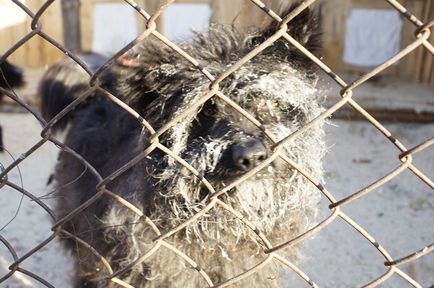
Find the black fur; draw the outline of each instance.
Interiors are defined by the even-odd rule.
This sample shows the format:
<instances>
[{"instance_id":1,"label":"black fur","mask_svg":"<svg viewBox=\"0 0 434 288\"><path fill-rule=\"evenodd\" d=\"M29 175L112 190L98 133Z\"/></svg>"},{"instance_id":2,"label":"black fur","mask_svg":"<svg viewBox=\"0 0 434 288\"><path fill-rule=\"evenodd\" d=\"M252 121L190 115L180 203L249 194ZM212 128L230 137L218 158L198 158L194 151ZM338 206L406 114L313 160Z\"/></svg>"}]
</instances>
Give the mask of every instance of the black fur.
<instances>
[{"instance_id":1,"label":"black fur","mask_svg":"<svg viewBox=\"0 0 434 288\"><path fill-rule=\"evenodd\" d=\"M39 86L38 94L42 97L41 113L46 120L51 119L62 111L67 106L89 88L89 82L90 76L75 62L71 59L67 59L54 65L46 72ZM108 58L95 53L88 52L78 55L85 64L94 72L108 60ZM74 117L74 112L66 115L55 127L55 129L63 129L68 120ZM110 77L108 72L103 75L102 79L106 79Z\"/></svg>"},{"instance_id":2,"label":"black fur","mask_svg":"<svg viewBox=\"0 0 434 288\"><path fill-rule=\"evenodd\" d=\"M23 72L22 68L12 64L5 60L4 62L0 64L0 87L4 88L5 89L9 89L16 88L22 86L24 83L23 76Z\"/></svg>"}]
</instances>

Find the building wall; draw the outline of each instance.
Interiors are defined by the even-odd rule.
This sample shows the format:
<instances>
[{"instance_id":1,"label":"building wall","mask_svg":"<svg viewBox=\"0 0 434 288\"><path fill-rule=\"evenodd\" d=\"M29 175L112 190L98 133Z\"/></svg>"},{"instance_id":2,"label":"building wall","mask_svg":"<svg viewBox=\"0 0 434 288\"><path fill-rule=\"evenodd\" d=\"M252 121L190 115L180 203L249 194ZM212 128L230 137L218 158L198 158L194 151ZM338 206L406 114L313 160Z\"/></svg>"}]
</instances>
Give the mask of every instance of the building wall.
<instances>
[{"instance_id":1,"label":"building wall","mask_svg":"<svg viewBox=\"0 0 434 288\"><path fill-rule=\"evenodd\" d=\"M347 64L343 59L347 18L353 8L386 9L392 9L386 1L372 0L319 0L317 5L321 7L322 30L324 43L324 54L323 61L333 69L337 71L362 73L370 68ZM179 0L175 3L208 3L212 10L211 22L224 23L236 26L240 30L245 30L255 26L260 26L271 19L264 12L248 0ZM410 80L414 80L434 84L434 58L425 48L418 48L392 68L387 70L387 74ZM19 64L29 66L38 66L50 64L62 57L62 53L39 36L35 36L27 43L14 52L10 59ZM26 34L30 32L30 19L9 0L0 0L0 7L12 7L18 21L11 21L10 25L5 24L0 20L0 53L4 53L15 43ZM97 3L122 3L127 6L123 0L80 0L81 31L82 50L91 50L94 36L94 13ZM43 32L51 36L62 44L64 34L60 1L55 1L42 16ZM420 19L425 20L434 17L434 0L401 0L401 3ZM403 19L401 48L406 46L414 40L414 33L415 27L407 20ZM166 1L160 0L140 0L136 1L151 15ZM278 12L286 0L264 0L267 6ZM29 0L23 1L34 13L41 6L44 0ZM138 33L146 28L146 20L135 11ZM157 19L157 31L164 31L164 14Z\"/></svg>"},{"instance_id":2,"label":"building wall","mask_svg":"<svg viewBox=\"0 0 434 288\"><path fill-rule=\"evenodd\" d=\"M351 10L355 8L382 9L393 9L386 1L370 0L328 0L323 2L322 7L322 17L324 33L324 61L331 67L339 71L358 72L363 73L369 68L357 66L344 63L343 58L346 29L346 22ZM429 56L425 48L420 47L408 55L397 64L386 71L385 73L405 79L425 82L434 84L432 72L433 60L433 55ZM406 8L423 21L434 17L434 1L430 0L402 0L401 2ZM412 43L415 39L414 32L416 27L406 19L401 17L402 21L401 49Z\"/></svg>"},{"instance_id":3,"label":"building wall","mask_svg":"<svg viewBox=\"0 0 434 288\"><path fill-rule=\"evenodd\" d=\"M30 24L32 20L24 11L8 0L0 0L0 19L2 19L0 27L0 54L5 54L8 50L27 34L31 32ZM29 66L39 66L55 62L62 57L62 53L56 48L37 34L28 41L17 49L8 59L20 65ZM46 11L43 15L40 20L42 24L42 31L50 36L60 43L63 43L63 27L62 23L60 1L55 1ZM22 3L26 5L34 14L38 10L45 1L43 0L23 0ZM10 19L19 19L14 21ZM6 14L9 15L6 19Z\"/></svg>"}]
</instances>

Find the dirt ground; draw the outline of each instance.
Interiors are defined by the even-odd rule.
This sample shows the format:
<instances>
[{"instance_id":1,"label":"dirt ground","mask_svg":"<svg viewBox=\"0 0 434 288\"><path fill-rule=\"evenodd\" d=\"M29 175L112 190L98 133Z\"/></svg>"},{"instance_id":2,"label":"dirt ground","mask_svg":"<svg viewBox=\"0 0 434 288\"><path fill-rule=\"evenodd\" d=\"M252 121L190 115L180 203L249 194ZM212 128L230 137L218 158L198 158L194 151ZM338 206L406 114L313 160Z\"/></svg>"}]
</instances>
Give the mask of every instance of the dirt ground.
<instances>
[{"instance_id":1,"label":"dirt ground","mask_svg":"<svg viewBox=\"0 0 434 288\"><path fill-rule=\"evenodd\" d=\"M411 173L406 171L396 178L367 195L344 207L343 211L363 227L396 259L416 251L433 242L434 236L434 194L431 189ZM364 122L333 120L326 125L328 151L325 161L326 178L323 184L338 200L361 189L400 165L398 158L399 151L371 125ZM304 259L297 264L319 287L359 287L386 272L381 253L343 220L338 219L303 246ZM14 190L4 186L0 191L0 233L13 247L20 257L52 234L50 229L51 221L48 215L43 209ZM58 150L54 145L47 143L8 174L9 180L26 189L40 198L52 208L52 189L46 185L48 177L52 173ZM0 113L0 122L3 128L4 142L9 153L0 153L0 162L6 166L37 142L40 138L40 125L27 113ZM22 267L43 278L56 287L70 287L72 264L70 256L64 254L57 239L22 263ZM417 124L396 123L385 125L408 149L434 136L434 124ZM426 288L434 284L434 255L432 253L404 267L405 271ZM416 156L413 163L430 178L434 180L434 147L430 147ZM18 272L0 285L0 287L46 287L23 274ZM13 258L4 245L0 244L0 278L6 274ZM310 287L291 271L286 270L287 280L282 287ZM396 275L380 287L411 287ZM324 197L321 203L320 220L329 215L328 203Z\"/></svg>"}]
</instances>

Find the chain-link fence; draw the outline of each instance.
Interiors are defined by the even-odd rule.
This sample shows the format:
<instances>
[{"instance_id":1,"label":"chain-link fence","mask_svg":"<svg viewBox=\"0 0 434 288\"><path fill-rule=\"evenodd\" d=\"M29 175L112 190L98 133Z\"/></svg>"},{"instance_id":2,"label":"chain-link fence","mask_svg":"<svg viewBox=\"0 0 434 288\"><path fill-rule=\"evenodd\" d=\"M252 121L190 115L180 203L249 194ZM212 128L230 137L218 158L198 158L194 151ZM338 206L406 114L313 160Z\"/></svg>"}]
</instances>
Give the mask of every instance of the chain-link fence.
<instances>
[{"instance_id":1,"label":"chain-link fence","mask_svg":"<svg viewBox=\"0 0 434 288\"><path fill-rule=\"evenodd\" d=\"M430 36L434 21L422 22L396 0L385 0L407 20L414 25L415 40L390 59L349 84L298 42L288 32L287 27L294 18L315 2L315 0L303 1L289 14L282 18L260 1L250 0L277 24L279 29L222 73L215 75L207 70L200 62L156 30L156 20L175 0L168 1L151 15L132 0L124 1L137 11L147 23L146 30L132 42L126 46L93 74L82 60L44 32L40 19L55 0L49 0L34 14L22 2L13 0L32 20L30 32L7 51L0 59L0 64L25 43L34 37L42 37L85 69L91 77L88 90L47 123L34 108L30 107L20 96L6 89L0 88L0 92L6 95L33 115L42 126L41 139L8 166L2 167L0 188L9 187L38 204L53 220L52 235L23 255L19 255L11 242L0 234L0 240L9 252L13 260L6 275L0 275L0 283L18 273L22 273L48 287L53 287L49 279L45 279L22 267L22 263L28 258L32 257L54 239L67 236L100 260L104 278L123 287L131 287L122 277L123 273L150 261L163 248L184 261L186 266L196 269L206 284L210 287L236 286L242 280L250 277L272 262L277 262L293 271L311 287L321 287L321 283L316 283L300 268L280 252L294 246L319 233L326 227L340 218L357 231L374 247L383 258L386 272L366 285L366 287L375 287L388 280L392 275L397 275L406 281L413 287L423 287L407 273L400 267L434 251L434 243L429 243L413 253L396 258L391 257L387 249L366 231L370 227L362 227L345 213L342 208L372 192L400 175L405 171L410 171L429 187L434 190L434 182L413 163L413 157L434 144L434 137L427 136L427 140L413 147L406 147L382 124L361 107L353 93L355 89L420 47L434 54L434 46L427 40ZM199 180L209 191L210 197L202 208L181 224L169 230L165 227L160 227L140 209L107 188L125 172L156 151L164 153L193 175L201 177L200 172L174 152L159 142L159 138L195 109L210 99L217 98L233 108L262 130L264 124L236 104L222 92L220 85L239 69L275 42L282 39L302 53L319 67L342 88L340 93L342 99L303 126L279 141L274 141L272 151L263 162L226 186L215 189L205 177ZM365 187L345 198L339 199L309 172L281 151L283 146L300 137L324 121L335 112L348 104L386 137L398 149L396 155L402 164ZM198 101L157 129L131 107L100 85L99 78L118 60L140 42L147 41L150 36L155 38L181 56L209 81L209 88ZM278 158L297 171L305 179L315 186L329 203L330 214L319 223L293 238L273 244L261 230L247 217L228 204L226 196L230 190L268 166ZM135 158L105 178L80 155L55 138L52 127L84 102L95 90L103 94L106 98L132 115L151 136L148 144ZM223 279L217 283L208 273L209 267L203 267L169 240L171 236L183 230L188 226L206 217L213 209L220 209L237 219L256 236L250 240L257 242L265 256L258 264L229 279ZM98 181L95 195L63 218L58 219L52 209L42 200L23 188L8 177L8 173L45 145L50 141L81 163ZM116 271L112 267L112 263L98 249L64 228L70 220L88 207L100 201L102 197L110 197L121 206L141 219L155 235L151 249ZM273 134L265 130L269 134L269 138L273 139ZM172 272L168 271L158 271L162 274Z\"/></svg>"}]
</instances>

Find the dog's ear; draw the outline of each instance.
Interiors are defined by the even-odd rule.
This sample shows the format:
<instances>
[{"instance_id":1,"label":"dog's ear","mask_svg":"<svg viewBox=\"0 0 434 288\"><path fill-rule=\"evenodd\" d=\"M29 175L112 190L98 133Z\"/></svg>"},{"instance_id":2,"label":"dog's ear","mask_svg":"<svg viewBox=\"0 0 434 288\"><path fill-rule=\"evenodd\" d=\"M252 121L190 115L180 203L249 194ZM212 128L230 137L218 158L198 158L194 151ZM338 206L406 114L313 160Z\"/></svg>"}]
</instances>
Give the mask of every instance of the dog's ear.
<instances>
[{"instance_id":1,"label":"dog's ear","mask_svg":"<svg viewBox=\"0 0 434 288\"><path fill-rule=\"evenodd\" d=\"M136 49L138 50L122 56L117 60L116 72L118 80L117 91L120 98L133 108L140 112L147 109L152 102L161 96L161 87L165 85L168 80L164 78L162 65L169 63L177 63L171 58L169 49L162 45L158 45L157 41L147 41Z\"/></svg>"},{"instance_id":2,"label":"dog's ear","mask_svg":"<svg viewBox=\"0 0 434 288\"><path fill-rule=\"evenodd\" d=\"M309 7L305 9L293 19L288 22L287 27L287 33L317 57L320 52L321 44L321 40L319 28L319 16L318 12ZM312 61L308 60L304 53L299 50L282 37L276 41L269 47L263 51L263 55L273 57L280 61L293 62L291 63L297 62L302 63L302 66L309 68L313 63ZM273 35L279 28L280 24L273 21L257 35L252 38L252 45L257 46ZM301 4L294 4L281 13L282 20Z\"/></svg>"},{"instance_id":3,"label":"dog's ear","mask_svg":"<svg viewBox=\"0 0 434 288\"><path fill-rule=\"evenodd\" d=\"M137 49L136 53L126 59L119 59L117 68L118 81L117 90L119 97L138 112L148 111L157 102L162 103L170 98L175 93L181 93L190 89L190 83L198 83L200 79L204 78L204 74L171 48L153 39L142 43Z\"/></svg>"}]
</instances>

